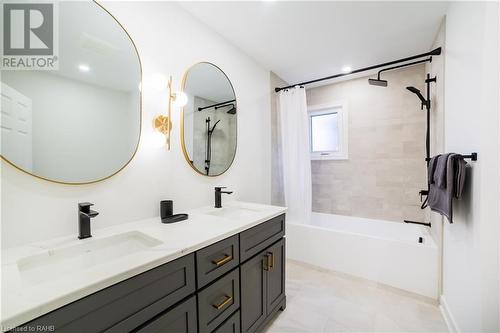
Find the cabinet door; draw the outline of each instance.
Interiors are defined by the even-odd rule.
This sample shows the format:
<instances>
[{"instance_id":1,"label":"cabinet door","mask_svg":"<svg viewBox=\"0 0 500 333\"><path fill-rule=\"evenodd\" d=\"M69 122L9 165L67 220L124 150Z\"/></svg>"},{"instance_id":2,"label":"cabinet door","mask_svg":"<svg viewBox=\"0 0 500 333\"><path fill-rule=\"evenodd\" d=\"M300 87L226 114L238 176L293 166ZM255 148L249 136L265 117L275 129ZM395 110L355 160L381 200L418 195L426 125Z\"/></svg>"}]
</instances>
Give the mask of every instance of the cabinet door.
<instances>
[{"instance_id":1,"label":"cabinet door","mask_svg":"<svg viewBox=\"0 0 500 333\"><path fill-rule=\"evenodd\" d=\"M284 238L265 250L268 262L268 268L266 276L267 278L267 290L266 301L267 315L269 315L274 309L282 301L285 296L285 240Z\"/></svg>"},{"instance_id":2,"label":"cabinet door","mask_svg":"<svg viewBox=\"0 0 500 333\"><path fill-rule=\"evenodd\" d=\"M240 311L238 311L235 313L213 332L214 333L239 333L241 332L240 327Z\"/></svg>"},{"instance_id":3,"label":"cabinet door","mask_svg":"<svg viewBox=\"0 0 500 333\"><path fill-rule=\"evenodd\" d=\"M266 307L266 292L267 276L266 278L267 259L265 252L261 252L241 266L240 270L241 274L240 280L241 290L241 314L241 328L243 333L251 333L256 331L261 323L265 320L267 314Z\"/></svg>"},{"instance_id":4,"label":"cabinet door","mask_svg":"<svg viewBox=\"0 0 500 333\"><path fill-rule=\"evenodd\" d=\"M141 333L197 333L197 318L196 297L192 295L192 297L156 318L150 322L144 325L134 332Z\"/></svg>"}]
</instances>

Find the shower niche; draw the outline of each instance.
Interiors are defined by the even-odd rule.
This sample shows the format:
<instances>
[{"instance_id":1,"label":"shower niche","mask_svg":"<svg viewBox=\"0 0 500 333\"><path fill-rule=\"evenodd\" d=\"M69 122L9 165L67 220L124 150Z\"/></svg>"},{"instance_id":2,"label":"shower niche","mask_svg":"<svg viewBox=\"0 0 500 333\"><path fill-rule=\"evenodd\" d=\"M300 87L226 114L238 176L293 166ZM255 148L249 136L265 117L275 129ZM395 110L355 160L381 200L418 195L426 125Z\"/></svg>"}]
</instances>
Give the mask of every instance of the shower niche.
<instances>
[{"instance_id":1,"label":"shower niche","mask_svg":"<svg viewBox=\"0 0 500 333\"><path fill-rule=\"evenodd\" d=\"M190 67L183 77L183 90L188 98L188 102L182 111L181 138L183 152L187 162L196 172L206 176L219 176L229 169L235 157L237 142L237 117L238 113L236 97L232 84L224 72L214 64L206 62L201 62Z\"/></svg>"}]
</instances>

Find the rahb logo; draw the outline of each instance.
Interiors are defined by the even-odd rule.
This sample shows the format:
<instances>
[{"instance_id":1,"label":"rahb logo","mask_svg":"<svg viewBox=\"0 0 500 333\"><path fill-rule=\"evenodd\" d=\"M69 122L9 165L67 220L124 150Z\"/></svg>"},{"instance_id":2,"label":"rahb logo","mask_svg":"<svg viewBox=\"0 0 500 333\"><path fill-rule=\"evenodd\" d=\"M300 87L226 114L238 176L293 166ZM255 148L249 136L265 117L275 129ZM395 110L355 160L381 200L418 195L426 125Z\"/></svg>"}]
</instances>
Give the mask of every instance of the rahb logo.
<instances>
[{"instance_id":1,"label":"rahb logo","mask_svg":"<svg viewBox=\"0 0 500 333\"><path fill-rule=\"evenodd\" d=\"M3 30L2 34L3 40L2 45L3 49L2 53L1 66L1 70L58 70L58 63L57 2L3 2L2 7Z\"/></svg>"}]
</instances>

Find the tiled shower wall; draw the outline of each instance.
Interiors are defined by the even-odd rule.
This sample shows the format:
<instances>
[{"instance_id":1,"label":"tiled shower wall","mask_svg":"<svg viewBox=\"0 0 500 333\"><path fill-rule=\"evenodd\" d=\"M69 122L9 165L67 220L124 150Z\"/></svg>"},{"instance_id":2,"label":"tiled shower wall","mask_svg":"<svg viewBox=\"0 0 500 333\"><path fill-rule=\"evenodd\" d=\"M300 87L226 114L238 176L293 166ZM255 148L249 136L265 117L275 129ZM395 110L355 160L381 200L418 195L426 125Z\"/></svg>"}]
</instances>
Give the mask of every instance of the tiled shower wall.
<instances>
[{"instance_id":1,"label":"tiled shower wall","mask_svg":"<svg viewBox=\"0 0 500 333\"><path fill-rule=\"evenodd\" d=\"M196 96L194 96L193 101L193 128L193 148L189 155L193 158L193 163L199 171L204 172L207 146L207 139L206 120L209 116L211 120L211 128L220 120L213 132L211 146L212 144L210 171L210 175L222 173L229 168L232 163L236 146L236 115L227 113L228 108L215 110L214 108L206 109L200 112L197 108L215 104L216 102Z\"/></svg>"},{"instance_id":2,"label":"tiled shower wall","mask_svg":"<svg viewBox=\"0 0 500 333\"><path fill-rule=\"evenodd\" d=\"M420 110L420 102L416 96L404 88L408 86L414 86L424 92L425 68L423 64L405 69L382 74L382 78L389 81L387 88L369 85L366 77L342 82L307 90L307 105L322 104L342 100L347 102L349 117L349 139L348 143L349 155L348 160L336 160L312 161L312 173L313 211L388 220L401 222L405 219L422 221L424 217L418 192L426 187L425 142L425 111Z\"/></svg>"}]
</instances>

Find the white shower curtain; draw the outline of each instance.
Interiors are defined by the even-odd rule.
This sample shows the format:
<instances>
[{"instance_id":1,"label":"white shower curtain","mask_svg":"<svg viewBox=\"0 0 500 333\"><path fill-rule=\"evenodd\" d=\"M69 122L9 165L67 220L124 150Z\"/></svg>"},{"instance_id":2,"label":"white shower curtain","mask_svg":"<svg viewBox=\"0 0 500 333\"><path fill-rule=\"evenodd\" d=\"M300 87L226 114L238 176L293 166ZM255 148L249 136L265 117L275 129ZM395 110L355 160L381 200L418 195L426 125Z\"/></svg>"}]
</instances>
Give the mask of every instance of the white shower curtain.
<instances>
[{"instance_id":1,"label":"white shower curtain","mask_svg":"<svg viewBox=\"0 0 500 333\"><path fill-rule=\"evenodd\" d=\"M311 172L311 167L309 147L309 131L305 88L296 87L294 88L280 91L278 100L279 118L281 136L282 156L283 183L285 205L288 207L287 219L299 223L308 223L310 219L312 207Z\"/></svg>"}]
</instances>

